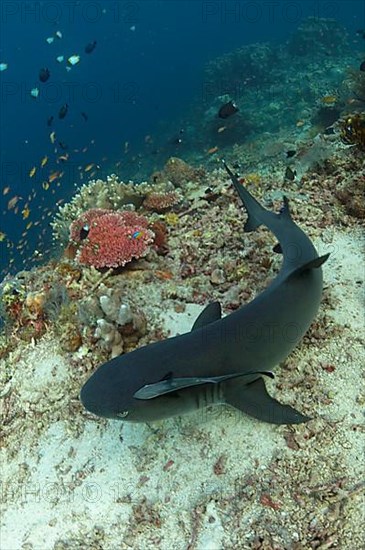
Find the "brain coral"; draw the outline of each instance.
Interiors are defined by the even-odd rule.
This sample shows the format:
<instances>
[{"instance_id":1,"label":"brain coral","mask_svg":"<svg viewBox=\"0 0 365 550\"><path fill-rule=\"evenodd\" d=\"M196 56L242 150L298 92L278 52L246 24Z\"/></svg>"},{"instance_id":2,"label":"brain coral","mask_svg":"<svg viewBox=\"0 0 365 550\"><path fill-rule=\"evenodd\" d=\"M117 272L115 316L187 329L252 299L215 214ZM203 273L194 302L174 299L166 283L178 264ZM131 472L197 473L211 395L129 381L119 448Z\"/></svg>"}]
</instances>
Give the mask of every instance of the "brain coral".
<instances>
[{"instance_id":1,"label":"brain coral","mask_svg":"<svg viewBox=\"0 0 365 550\"><path fill-rule=\"evenodd\" d=\"M79 245L76 259L79 263L97 268L116 268L124 265L132 260L143 256L147 253L154 238L154 233L147 228L148 223L146 218L131 211L119 211L115 212L102 209L92 209L86 212L71 224L70 231L71 240Z\"/></svg>"}]
</instances>

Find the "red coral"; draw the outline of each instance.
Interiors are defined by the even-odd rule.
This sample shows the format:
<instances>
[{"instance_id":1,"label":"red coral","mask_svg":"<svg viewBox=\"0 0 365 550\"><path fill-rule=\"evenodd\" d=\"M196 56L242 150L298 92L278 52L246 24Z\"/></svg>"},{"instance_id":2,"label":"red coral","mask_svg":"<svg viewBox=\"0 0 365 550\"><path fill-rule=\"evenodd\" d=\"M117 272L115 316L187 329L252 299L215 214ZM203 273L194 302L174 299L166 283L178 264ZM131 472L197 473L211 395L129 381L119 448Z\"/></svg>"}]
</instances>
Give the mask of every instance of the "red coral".
<instances>
[{"instance_id":1,"label":"red coral","mask_svg":"<svg viewBox=\"0 0 365 550\"><path fill-rule=\"evenodd\" d=\"M71 235L80 245L76 258L80 263L98 268L116 268L124 265L132 260L143 256L147 253L154 238L154 233L147 228L147 219L131 211L113 212L107 210L93 209L86 212L71 225ZM84 237L81 233L82 229L86 230Z\"/></svg>"},{"instance_id":2,"label":"red coral","mask_svg":"<svg viewBox=\"0 0 365 550\"><path fill-rule=\"evenodd\" d=\"M83 227L89 226L93 222L99 217L105 214L110 213L110 210L98 208L93 208L95 209L90 209L85 212L78 218L71 223L70 230L70 241L80 242L82 239L81 235Z\"/></svg>"}]
</instances>

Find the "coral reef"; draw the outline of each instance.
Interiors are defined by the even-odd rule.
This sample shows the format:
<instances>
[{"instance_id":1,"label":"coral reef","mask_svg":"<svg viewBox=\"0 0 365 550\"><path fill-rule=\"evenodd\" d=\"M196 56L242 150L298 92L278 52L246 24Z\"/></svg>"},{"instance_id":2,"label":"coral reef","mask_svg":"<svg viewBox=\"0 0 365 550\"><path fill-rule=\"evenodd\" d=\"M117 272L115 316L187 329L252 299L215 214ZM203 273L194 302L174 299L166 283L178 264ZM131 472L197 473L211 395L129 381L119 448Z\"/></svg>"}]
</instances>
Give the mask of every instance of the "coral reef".
<instances>
[{"instance_id":1,"label":"coral reef","mask_svg":"<svg viewBox=\"0 0 365 550\"><path fill-rule=\"evenodd\" d=\"M174 206L178 204L181 200L181 194L174 190L175 191L164 192L166 193L158 192L154 192L148 193L143 203L143 207L147 209L147 210L151 210L156 212L161 213Z\"/></svg>"},{"instance_id":2,"label":"coral reef","mask_svg":"<svg viewBox=\"0 0 365 550\"><path fill-rule=\"evenodd\" d=\"M0 305L5 323L5 329L10 334L16 334L18 339L28 342L38 340L46 331L48 327L58 316L61 305L68 300L66 288L63 283L57 280L57 273L52 286L49 275L44 278L40 278L39 284L36 283L33 273L24 271L19 273L14 277L9 277L0 285ZM43 271L42 275L46 275Z\"/></svg>"},{"instance_id":3,"label":"coral reef","mask_svg":"<svg viewBox=\"0 0 365 550\"><path fill-rule=\"evenodd\" d=\"M182 159L175 157L170 157L161 171L153 173L150 179L154 184L162 183L167 181L172 183L176 187L182 188L189 182L196 182L205 176L205 171L202 167L198 168L194 168ZM155 186L153 190L157 190Z\"/></svg>"},{"instance_id":4,"label":"coral reef","mask_svg":"<svg viewBox=\"0 0 365 550\"><path fill-rule=\"evenodd\" d=\"M349 49L348 34L342 25L337 20L333 19L313 17L309 17L303 21L297 30L292 36L288 42L288 50L290 54L302 57L302 56L341 55Z\"/></svg>"},{"instance_id":5,"label":"coral reef","mask_svg":"<svg viewBox=\"0 0 365 550\"><path fill-rule=\"evenodd\" d=\"M73 197L70 202L60 208L54 219L51 223L55 240L65 243L68 241L70 224L83 213L87 210L97 208L109 210L129 209L133 210L140 207L147 193L153 190L146 181L136 185L131 182L127 183L119 181L118 177L114 173L105 180L91 180L88 184L84 184L79 191Z\"/></svg>"},{"instance_id":6,"label":"coral reef","mask_svg":"<svg viewBox=\"0 0 365 550\"><path fill-rule=\"evenodd\" d=\"M100 211L129 211L144 210L161 212L181 203L184 194L182 189L178 189L174 187L183 187L190 182L198 183L204 179L205 171L201 168L194 168L179 158L169 158L162 170L153 174L150 179L150 183L144 182L138 184L133 182L125 183L119 181L117 176L113 174L105 180L91 180L88 184L84 184L79 191L73 197L70 202L60 207L51 224L54 240L62 246L66 246L69 241L69 231L70 225L87 211L93 210ZM65 252L69 258L73 259L75 251L72 247Z\"/></svg>"},{"instance_id":7,"label":"coral reef","mask_svg":"<svg viewBox=\"0 0 365 550\"><path fill-rule=\"evenodd\" d=\"M105 287L101 287L99 294L99 304L103 315L96 320L96 329L94 334L94 338L99 341L102 348L110 353L112 358L117 356L130 347L131 343L136 343L138 339L146 334L146 319L142 312L138 311L133 311L130 304L124 301L123 292L119 289L112 289Z\"/></svg>"},{"instance_id":8,"label":"coral reef","mask_svg":"<svg viewBox=\"0 0 365 550\"><path fill-rule=\"evenodd\" d=\"M71 238L78 246L76 261L84 265L92 266L99 269L106 268L116 268L121 267L132 260L145 256L149 250L149 246L154 240L154 233L147 228L148 222L144 217L133 212L123 211L109 211L102 209L91 209L84 213L71 224L70 233Z\"/></svg>"},{"instance_id":9,"label":"coral reef","mask_svg":"<svg viewBox=\"0 0 365 550\"><path fill-rule=\"evenodd\" d=\"M340 129L341 133L341 138L343 142L347 144L354 145L365 151L365 113L355 113L357 114L348 115L341 123Z\"/></svg>"}]
</instances>

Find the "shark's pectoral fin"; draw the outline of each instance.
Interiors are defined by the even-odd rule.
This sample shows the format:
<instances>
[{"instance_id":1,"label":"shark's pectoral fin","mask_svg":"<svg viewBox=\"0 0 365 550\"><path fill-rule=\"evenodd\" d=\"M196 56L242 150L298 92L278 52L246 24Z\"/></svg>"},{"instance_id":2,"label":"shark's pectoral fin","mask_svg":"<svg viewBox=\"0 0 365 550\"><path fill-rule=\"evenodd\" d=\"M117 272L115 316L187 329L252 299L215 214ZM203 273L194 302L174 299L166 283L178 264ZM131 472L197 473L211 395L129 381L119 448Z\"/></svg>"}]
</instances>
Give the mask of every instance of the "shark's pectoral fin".
<instances>
[{"instance_id":1,"label":"shark's pectoral fin","mask_svg":"<svg viewBox=\"0 0 365 550\"><path fill-rule=\"evenodd\" d=\"M204 308L204 309L199 315L196 320L191 330L193 331L203 327L211 323L221 319L221 306L219 302L213 302Z\"/></svg>"},{"instance_id":2,"label":"shark's pectoral fin","mask_svg":"<svg viewBox=\"0 0 365 550\"><path fill-rule=\"evenodd\" d=\"M224 383L224 394L226 403L240 410L253 417L266 422L276 424L296 424L308 421L310 417L305 416L300 413L288 405L283 405L269 395L262 377L247 385L243 380L236 380Z\"/></svg>"},{"instance_id":3,"label":"shark's pectoral fin","mask_svg":"<svg viewBox=\"0 0 365 550\"><path fill-rule=\"evenodd\" d=\"M226 381L245 376L262 375L274 378L273 372L268 371L251 371L245 372L232 373L219 376L207 377L173 377L170 372L161 380L155 383L145 385L136 391L133 397L137 399L152 399L163 395L170 394L183 389L190 388L207 384L219 384Z\"/></svg>"}]
</instances>

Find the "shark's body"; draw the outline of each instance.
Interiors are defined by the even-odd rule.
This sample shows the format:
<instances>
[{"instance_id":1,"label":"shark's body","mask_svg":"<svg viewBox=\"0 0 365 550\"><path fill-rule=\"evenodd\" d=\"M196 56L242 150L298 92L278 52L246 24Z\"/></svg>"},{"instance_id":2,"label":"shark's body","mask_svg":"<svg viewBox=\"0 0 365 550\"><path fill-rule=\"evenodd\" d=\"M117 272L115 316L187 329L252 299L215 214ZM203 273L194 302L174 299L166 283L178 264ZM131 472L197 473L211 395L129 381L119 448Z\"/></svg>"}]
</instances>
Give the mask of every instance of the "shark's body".
<instances>
[{"instance_id":1,"label":"shark's body","mask_svg":"<svg viewBox=\"0 0 365 550\"><path fill-rule=\"evenodd\" d=\"M233 183L248 213L245 231L252 231L263 223L277 236L284 259L282 267L278 275L266 289L248 304L222 319L219 303L210 304L197 319L191 332L151 344L116 358L99 367L82 388L81 399L86 409L100 416L143 422L156 420L188 412L211 404L227 403L261 420L278 424L303 422L309 419L286 405L282 405L268 395L261 375L272 369L288 356L305 334L318 310L322 293L322 273L321 266L328 256L319 257L310 239L292 220L286 198L281 213L276 214L263 208L243 186L226 166Z\"/></svg>"}]
</instances>

